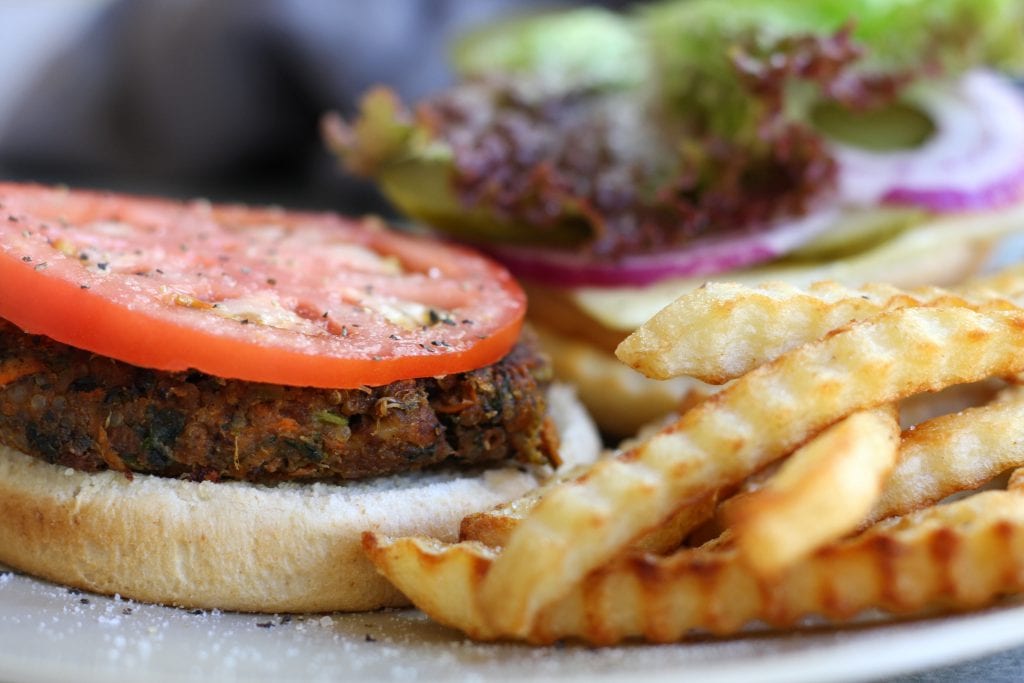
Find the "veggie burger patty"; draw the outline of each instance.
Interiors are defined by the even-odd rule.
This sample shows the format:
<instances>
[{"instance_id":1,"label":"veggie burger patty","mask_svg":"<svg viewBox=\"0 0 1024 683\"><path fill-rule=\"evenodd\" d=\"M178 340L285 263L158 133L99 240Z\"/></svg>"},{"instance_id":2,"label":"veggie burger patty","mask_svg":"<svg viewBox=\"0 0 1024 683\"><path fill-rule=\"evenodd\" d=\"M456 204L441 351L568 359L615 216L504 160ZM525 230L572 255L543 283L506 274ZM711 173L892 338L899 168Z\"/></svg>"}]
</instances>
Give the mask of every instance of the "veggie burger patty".
<instances>
[{"instance_id":1,"label":"veggie burger patty","mask_svg":"<svg viewBox=\"0 0 1024 683\"><path fill-rule=\"evenodd\" d=\"M553 430L546 426L544 391L550 379L550 364L528 334L500 361L480 369L439 377L403 380L381 386L350 389L322 389L225 379L197 371L171 372L141 368L23 332L0 320L0 443L46 461L84 471L110 469L200 480L235 479L253 481L356 479L409 471L444 462L487 463L512 458L535 462L549 460L557 445Z\"/></svg>"}]
</instances>

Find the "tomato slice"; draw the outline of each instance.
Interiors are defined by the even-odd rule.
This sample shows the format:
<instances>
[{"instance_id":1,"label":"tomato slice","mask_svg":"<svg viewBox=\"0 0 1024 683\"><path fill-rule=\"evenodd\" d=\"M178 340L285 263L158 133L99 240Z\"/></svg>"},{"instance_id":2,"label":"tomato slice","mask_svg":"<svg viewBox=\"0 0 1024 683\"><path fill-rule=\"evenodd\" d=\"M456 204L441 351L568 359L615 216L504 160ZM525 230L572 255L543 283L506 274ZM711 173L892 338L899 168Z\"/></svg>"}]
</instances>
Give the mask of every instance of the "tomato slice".
<instances>
[{"instance_id":1,"label":"tomato slice","mask_svg":"<svg viewBox=\"0 0 1024 683\"><path fill-rule=\"evenodd\" d=\"M348 388L472 370L499 360L517 340L525 310L525 295L506 270L474 251L388 230L376 218L353 222L334 215L163 200L26 185L0 183L0 316L29 332L140 366L170 371L195 369L221 377L300 386Z\"/></svg>"}]
</instances>

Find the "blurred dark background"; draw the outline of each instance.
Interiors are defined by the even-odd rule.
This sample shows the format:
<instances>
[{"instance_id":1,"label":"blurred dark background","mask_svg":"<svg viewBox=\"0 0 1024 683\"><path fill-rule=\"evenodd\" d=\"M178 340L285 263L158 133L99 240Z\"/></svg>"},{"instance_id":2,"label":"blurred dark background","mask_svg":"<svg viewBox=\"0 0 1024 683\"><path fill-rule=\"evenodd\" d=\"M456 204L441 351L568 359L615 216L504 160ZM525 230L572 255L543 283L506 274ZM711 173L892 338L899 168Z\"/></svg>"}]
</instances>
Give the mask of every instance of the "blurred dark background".
<instances>
[{"instance_id":1,"label":"blurred dark background","mask_svg":"<svg viewBox=\"0 0 1024 683\"><path fill-rule=\"evenodd\" d=\"M392 85L407 103L437 90L453 80L447 62L449 41L467 29L504 16L583 3L566 0L104 0L8 0L0 4L0 38L16 42L5 51L18 55L0 86L0 177L161 194L259 202L360 212L380 210L385 206L370 186L345 177L321 143L317 121L330 109L350 116L359 95L377 82ZM628 0L607 0L601 4L622 8Z\"/></svg>"}]
</instances>

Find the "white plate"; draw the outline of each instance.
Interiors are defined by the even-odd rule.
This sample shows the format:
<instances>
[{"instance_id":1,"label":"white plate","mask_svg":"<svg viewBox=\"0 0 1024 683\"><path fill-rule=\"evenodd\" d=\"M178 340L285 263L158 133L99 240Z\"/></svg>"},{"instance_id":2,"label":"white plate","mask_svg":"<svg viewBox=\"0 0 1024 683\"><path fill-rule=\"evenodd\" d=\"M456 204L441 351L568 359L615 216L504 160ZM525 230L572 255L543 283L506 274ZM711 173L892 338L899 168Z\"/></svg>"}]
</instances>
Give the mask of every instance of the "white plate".
<instances>
[{"instance_id":1,"label":"white plate","mask_svg":"<svg viewBox=\"0 0 1024 683\"><path fill-rule=\"evenodd\" d=\"M0 680L7 682L94 681L289 680L474 681L513 680L657 681L684 678L709 683L732 681L857 681L889 676L987 654L1024 642L1024 606L1010 605L971 614L840 630L821 630L792 635L752 635L724 641L699 641L667 646L637 645L600 649L577 646L536 648L517 645L476 644L447 629L435 625L414 610L395 610L370 614L294 617L189 612L80 593L10 573L0 574Z\"/></svg>"}]
</instances>

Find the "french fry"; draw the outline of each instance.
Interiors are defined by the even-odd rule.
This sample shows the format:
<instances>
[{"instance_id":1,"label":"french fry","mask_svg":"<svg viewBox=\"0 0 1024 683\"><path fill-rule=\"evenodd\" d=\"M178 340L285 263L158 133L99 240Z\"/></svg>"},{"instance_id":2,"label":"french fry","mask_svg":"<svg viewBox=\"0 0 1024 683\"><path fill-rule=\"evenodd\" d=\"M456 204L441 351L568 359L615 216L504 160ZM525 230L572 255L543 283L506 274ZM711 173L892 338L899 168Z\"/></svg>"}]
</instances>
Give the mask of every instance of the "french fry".
<instances>
[{"instance_id":1,"label":"french fry","mask_svg":"<svg viewBox=\"0 0 1024 683\"><path fill-rule=\"evenodd\" d=\"M537 622L525 633L511 633L494 627L480 601L480 592L499 555L495 550L470 542L448 545L431 539L413 538L391 539L368 532L363 544L375 565L422 610L436 620L482 640L516 637L544 644L565 638L577 638L596 644L610 644L638 636L654 642L673 642L697 629L720 635L735 633L754 620L776 627L792 627L799 619L816 614L837 623L852 619L868 609L882 609L894 614L914 614L938 608L960 609L980 606L1001 595L1024 589L1024 495L1017 491L987 491L950 504L929 508L902 519L886 521L853 538L827 546L771 581L750 571L735 550L682 550L669 557L638 554L624 556L588 575L567 595L543 609Z\"/></svg>"},{"instance_id":2,"label":"french fry","mask_svg":"<svg viewBox=\"0 0 1024 683\"><path fill-rule=\"evenodd\" d=\"M990 402L1007 384L1004 378L991 378L979 382L956 385L939 392L921 394L909 397L898 404L901 426L905 429L916 426L936 417L954 413Z\"/></svg>"},{"instance_id":3,"label":"french fry","mask_svg":"<svg viewBox=\"0 0 1024 683\"><path fill-rule=\"evenodd\" d=\"M461 520L459 536L460 541L476 541L491 547L501 547L506 543L509 536L522 519L526 517L540 499L557 486L581 474L586 470L586 466L578 466L557 474L540 486L529 491L521 497L499 505L491 509L471 514Z\"/></svg>"},{"instance_id":4,"label":"french fry","mask_svg":"<svg viewBox=\"0 0 1024 683\"><path fill-rule=\"evenodd\" d=\"M481 599L494 629L501 634L528 635L540 610L570 591L585 575L610 560L637 537L657 526L682 506L736 482L792 450L825 427L852 412L901 399L908 395L992 376L1019 372L1024 366L1024 311L976 311L966 308L902 308L850 326L789 352L770 364L753 371L683 415L678 422L619 457L601 461L581 477L550 492L517 527L483 581Z\"/></svg>"},{"instance_id":5,"label":"french fry","mask_svg":"<svg viewBox=\"0 0 1024 683\"><path fill-rule=\"evenodd\" d=\"M480 605L478 597L482 580L498 554L497 549L475 541L463 541L449 545L435 538L417 537L394 538L373 532L364 532L362 538L364 550L377 569L417 607L440 624L457 629L478 640L492 640L501 636L489 626Z\"/></svg>"},{"instance_id":6,"label":"french fry","mask_svg":"<svg viewBox=\"0 0 1024 683\"><path fill-rule=\"evenodd\" d=\"M491 547L504 547L513 531L546 493L584 471L585 467L578 467L552 479L518 499L499 505L492 509L469 515L463 519L460 528L460 540L479 542ZM640 537L632 546L634 550L662 554L677 549L689 533L714 514L718 499L717 492L707 496L696 504L686 506L678 511L666 522Z\"/></svg>"},{"instance_id":7,"label":"french fry","mask_svg":"<svg viewBox=\"0 0 1024 683\"><path fill-rule=\"evenodd\" d=\"M888 517L902 515L938 502L950 495L979 487L1007 470L1024 467L1024 386L1010 386L1003 390L988 404L969 408L924 422L904 433L894 467L884 483L878 499L859 526L866 526ZM733 509L766 485L766 481L758 484L754 491L741 493L722 502L718 514L729 520L734 514Z\"/></svg>"},{"instance_id":8,"label":"french fry","mask_svg":"<svg viewBox=\"0 0 1024 683\"><path fill-rule=\"evenodd\" d=\"M1024 264L1014 264L993 273L989 273L974 276L954 288L955 291L969 297L996 297L1001 296L1016 300L1024 295Z\"/></svg>"},{"instance_id":9,"label":"french fry","mask_svg":"<svg viewBox=\"0 0 1024 683\"><path fill-rule=\"evenodd\" d=\"M587 468L582 464L557 473L542 485L528 492L521 497L496 506L491 509L468 515L461 521L459 538L463 541L477 541L492 547L504 546L513 530L530 512L539 500L556 487L583 474ZM677 512L671 520L637 541L633 547L638 550L660 554L677 549L689 532L712 517L720 495L716 492L698 504L687 506ZM617 448L618 452L628 449L657 433L664 426L671 422L664 418L643 426L637 434L621 442Z\"/></svg>"},{"instance_id":10,"label":"french fry","mask_svg":"<svg viewBox=\"0 0 1024 683\"><path fill-rule=\"evenodd\" d=\"M738 284L711 282L678 298L637 329L618 346L616 354L619 359L651 378L664 379L688 376L713 384L721 384L745 373L804 343L817 339L848 323L900 308L928 306L953 306L984 310L1014 310L1017 305L996 289L978 284L965 296L935 287L904 291L888 285L872 284L853 289L833 282L818 282L805 289L783 283L768 283L754 288ZM994 282L1019 294L1008 279Z\"/></svg>"},{"instance_id":11,"label":"french fry","mask_svg":"<svg viewBox=\"0 0 1024 683\"><path fill-rule=\"evenodd\" d=\"M604 645L637 635L656 642L673 642L695 628L721 635L734 633L755 619L776 627L792 627L799 618L815 614L836 622L852 619L870 607L896 614L910 614L936 608L959 609L980 606L1000 595L1024 589L1024 499L1019 492L991 491L948 505L929 508L908 518L881 524L852 539L828 546L772 582L766 582L747 570L736 553L681 552L669 558L629 556L593 573L567 597L543 611L528 639L540 643L571 636Z\"/></svg>"},{"instance_id":12,"label":"french fry","mask_svg":"<svg viewBox=\"0 0 1024 683\"><path fill-rule=\"evenodd\" d=\"M1024 493L1024 468L1018 468L1012 471L1007 483L1007 490L1020 493Z\"/></svg>"},{"instance_id":13,"label":"french fry","mask_svg":"<svg viewBox=\"0 0 1024 683\"><path fill-rule=\"evenodd\" d=\"M959 491L976 488L1007 470L1024 466L1024 387L1012 386L1005 389L989 404L932 419L905 433L896 463L884 486L880 497L866 518L866 524L892 516L904 514L939 501Z\"/></svg>"},{"instance_id":14,"label":"french fry","mask_svg":"<svg viewBox=\"0 0 1024 683\"><path fill-rule=\"evenodd\" d=\"M857 529L878 497L884 481L895 461L900 441L900 432L896 412L891 405L856 413L830 427L792 454L761 489L738 498L729 508L726 525L733 530L735 544L744 561L758 574L775 575L820 547Z\"/></svg>"}]
</instances>

